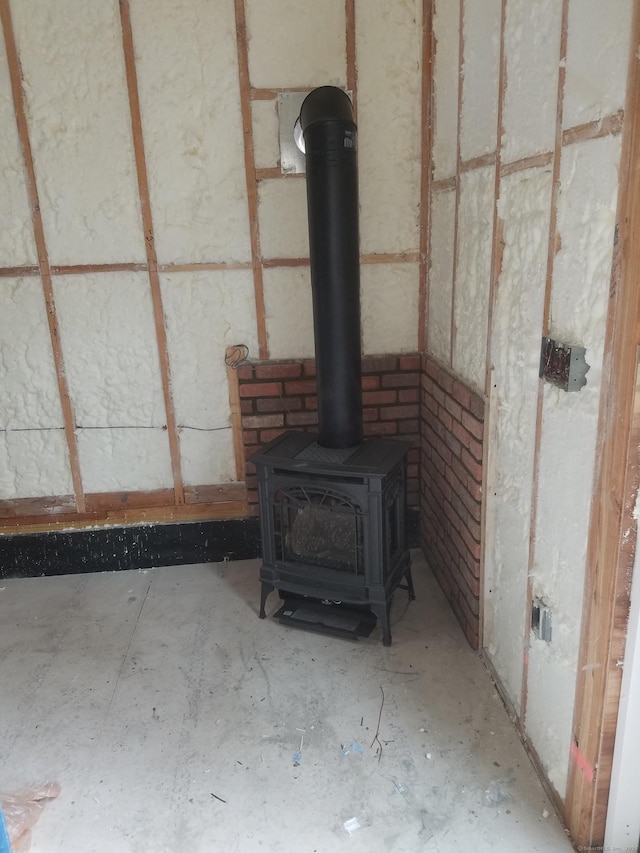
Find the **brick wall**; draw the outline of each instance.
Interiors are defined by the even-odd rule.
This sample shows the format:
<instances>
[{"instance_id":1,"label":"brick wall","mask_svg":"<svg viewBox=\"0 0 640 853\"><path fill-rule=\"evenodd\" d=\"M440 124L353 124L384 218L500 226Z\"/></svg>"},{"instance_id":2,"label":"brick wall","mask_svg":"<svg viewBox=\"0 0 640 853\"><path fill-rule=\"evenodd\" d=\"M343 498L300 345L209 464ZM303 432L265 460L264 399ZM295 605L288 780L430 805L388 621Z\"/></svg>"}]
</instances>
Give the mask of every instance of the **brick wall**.
<instances>
[{"instance_id":1,"label":"brick wall","mask_svg":"<svg viewBox=\"0 0 640 853\"><path fill-rule=\"evenodd\" d=\"M422 364L422 390L421 529L424 552L472 647L478 649L479 635L482 480L483 468L484 399L425 354Z\"/></svg>"},{"instance_id":2,"label":"brick wall","mask_svg":"<svg viewBox=\"0 0 640 853\"><path fill-rule=\"evenodd\" d=\"M287 429L311 431L317 430L317 394L315 376L315 363L312 359L299 361L253 362L238 367L239 389L244 447L246 457ZM420 391L421 359L419 355L386 355L379 357L364 357L362 361L363 427L365 436L396 437L411 441L415 445L408 453L407 481L407 502L410 507L418 508L420 497L419 462L420 458ZM258 515L255 467L247 461L246 477L250 515Z\"/></svg>"}]
</instances>

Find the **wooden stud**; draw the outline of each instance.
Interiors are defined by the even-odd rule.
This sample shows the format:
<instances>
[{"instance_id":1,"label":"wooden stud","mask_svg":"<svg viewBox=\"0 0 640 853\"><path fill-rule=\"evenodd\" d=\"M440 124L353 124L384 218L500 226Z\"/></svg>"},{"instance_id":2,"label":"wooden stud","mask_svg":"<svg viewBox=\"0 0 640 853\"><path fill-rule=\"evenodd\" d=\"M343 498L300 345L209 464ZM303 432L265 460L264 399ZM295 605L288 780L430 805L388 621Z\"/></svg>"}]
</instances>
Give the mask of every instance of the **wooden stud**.
<instances>
[{"instance_id":1,"label":"wooden stud","mask_svg":"<svg viewBox=\"0 0 640 853\"><path fill-rule=\"evenodd\" d=\"M632 517L638 486L638 448L640 441L638 362L640 351L640 244L637 239L640 228L640 62L638 55L640 24L640 0L634 0L632 32L617 211L618 234L614 251L598 431L601 459L597 471L591 512L576 698L566 812L566 820L575 843L584 847L603 844L622 673L618 661L623 658L629 605L628 582L637 545L637 521Z\"/></svg>"},{"instance_id":2,"label":"wooden stud","mask_svg":"<svg viewBox=\"0 0 640 853\"><path fill-rule=\"evenodd\" d=\"M562 7L558 77L556 99L556 118L555 139L552 163L552 188L550 204L549 231L544 301L541 336L547 335L549 328L554 262L558 244L557 219L557 209L560 190L560 167L562 152L562 128L568 33L569 0L563 0ZM530 643L531 610L533 599L533 573L535 557L535 548L542 428L544 383L540 381L538 386L533 467L526 599L524 610L523 671L521 687L521 711L519 724L522 729L525 723L528 698L528 659Z\"/></svg>"},{"instance_id":3,"label":"wooden stud","mask_svg":"<svg viewBox=\"0 0 640 853\"><path fill-rule=\"evenodd\" d=\"M20 267L8 267L0 268L0 277L4 278L7 277L32 277L40 274L40 268L37 266L24 266Z\"/></svg>"},{"instance_id":4,"label":"wooden stud","mask_svg":"<svg viewBox=\"0 0 640 853\"><path fill-rule=\"evenodd\" d=\"M453 238L453 258L450 327L450 347L449 366L453 368L457 334L455 314L459 237L459 216L461 189L460 175L461 171L461 122L463 75L464 51L464 35L463 31L464 13L464 0L458 0L459 15L458 64L457 111L456 152L455 199L454 229Z\"/></svg>"},{"instance_id":5,"label":"wooden stud","mask_svg":"<svg viewBox=\"0 0 640 853\"><path fill-rule=\"evenodd\" d=\"M236 473L236 479L243 482L245 478L245 463L244 446L242 430L242 420L239 387L237 369L242 359L242 353L238 353L238 347L227 347L225 357L229 395Z\"/></svg>"},{"instance_id":6,"label":"wooden stud","mask_svg":"<svg viewBox=\"0 0 640 853\"><path fill-rule=\"evenodd\" d=\"M52 284L50 265L40 206L38 190L22 86L21 71L13 27L9 0L0 0L0 18L4 33L8 65L18 133L23 155L27 189L30 205L39 270L43 288L47 319L68 450L75 502L78 512L84 512L85 506L75 426L75 419L67 382Z\"/></svg>"},{"instance_id":7,"label":"wooden stud","mask_svg":"<svg viewBox=\"0 0 640 853\"><path fill-rule=\"evenodd\" d=\"M164 400L176 505L184 504L184 500L178 432L171 388L171 381L165 321L155 244L141 116L129 0L119 0L123 49L137 179L141 206L142 224L144 233L148 272L157 340L162 386Z\"/></svg>"},{"instance_id":8,"label":"wooden stud","mask_svg":"<svg viewBox=\"0 0 640 853\"><path fill-rule=\"evenodd\" d=\"M546 167L554 163L554 152L544 152L544 153L533 155L508 163L501 163L500 168L500 176L505 177L519 171L523 171L534 168Z\"/></svg>"},{"instance_id":9,"label":"wooden stud","mask_svg":"<svg viewBox=\"0 0 640 853\"><path fill-rule=\"evenodd\" d=\"M619 135L623 128L624 112L620 111L602 119L564 130L562 136L562 145L564 146L583 141L600 138L612 135Z\"/></svg>"},{"instance_id":10,"label":"wooden stud","mask_svg":"<svg viewBox=\"0 0 640 853\"><path fill-rule=\"evenodd\" d=\"M158 270L164 274L187 272L216 271L237 270L251 270L253 265L249 262L198 262L194 263L172 264L162 264L158 265Z\"/></svg>"},{"instance_id":11,"label":"wooden stud","mask_svg":"<svg viewBox=\"0 0 640 853\"><path fill-rule=\"evenodd\" d=\"M269 358L266 324L263 275L260 241L258 211L258 197L255 162L253 147L253 131L251 105L252 93L250 85L246 23L245 0L234 0L239 84L244 144L244 154L251 247L259 354L260 360Z\"/></svg>"},{"instance_id":12,"label":"wooden stud","mask_svg":"<svg viewBox=\"0 0 640 853\"><path fill-rule=\"evenodd\" d=\"M116 272L129 271L137 271L146 272L148 268L146 263L113 263L111 264L62 265L53 265L51 268L52 275L75 275Z\"/></svg>"},{"instance_id":13,"label":"wooden stud","mask_svg":"<svg viewBox=\"0 0 640 853\"><path fill-rule=\"evenodd\" d=\"M430 196L431 192L433 135L432 130L433 98L434 83L433 74L433 0L423 0L422 7L422 74L421 97L421 175L420 198L419 265L418 320L418 351L425 351L427 344L427 327L430 265L429 263L431 227L431 209Z\"/></svg>"},{"instance_id":14,"label":"wooden stud","mask_svg":"<svg viewBox=\"0 0 640 853\"><path fill-rule=\"evenodd\" d=\"M163 489L152 491L93 493L85 495L86 507L83 513L74 512L74 496L56 496L41 498L31 498L0 502L0 535L4 534L47 531L62 528L81 529L88 526L114 525L118 523L131 524L146 522L188 521L197 519L234 518L246 516L248 510L245 483L226 483L228 484L193 486L185 487L185 504L177 506L173 503L173 489Z\"/></svg>"},{"instance_id":15,"label":"wooden stud","mask_svg":"<svg viewBox=\"0 0 640 853\"><path fill-rule=\"evenodd\" d=\"M472 158L469 160L460 162L460 172L465 173L476 169L494 165L496 161L496 152L488 152L488 153Z\"/></svg>"},{"instance_id":16,"label":"wooden stud","mask_svg":"<svg viewBox=\"0 0 640 853\"><path fill-rule=\"evenodd\" d=\"M506 0L501 1L499 64L497 101L496 146L492 161L495 166L494 179L494 204L492 230L492 251L487 332L485 382L485 393L489 396L491 384L492 360L491 356L493 315L498 282L502 269L502 262L504 246L503 233L503 223L499 218L498 208L501 188L502 139L504 132L503 119L506 88L506 61L505 38L506 12Z\"/></svg>"},{"instance_id":17,"label":"wooden stud","mask_svg":"<svg viewBox=\"0 0 640 853\"><path fill-rule=\"evenodd\" d=\"M347 88L351 93L355 121L357 122L357 73L356 50L356 19L355 0L345 0L345 26L346 48L346 60Z\"/></svg>"}]
</instances>

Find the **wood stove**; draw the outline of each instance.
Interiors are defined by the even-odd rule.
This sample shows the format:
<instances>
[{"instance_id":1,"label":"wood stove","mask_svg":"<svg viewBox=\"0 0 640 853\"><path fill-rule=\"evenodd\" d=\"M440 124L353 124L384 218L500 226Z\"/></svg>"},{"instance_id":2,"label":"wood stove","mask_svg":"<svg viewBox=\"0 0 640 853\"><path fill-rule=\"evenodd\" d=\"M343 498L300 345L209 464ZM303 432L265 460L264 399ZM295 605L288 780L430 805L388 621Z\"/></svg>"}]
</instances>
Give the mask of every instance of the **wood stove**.
<instances>
[{"instance_id":1,"label":"wood stove","mask_svg":"<svg viewBox=\"0 0 640 853\"><path fill-rule=\"evenodd\" d=\"M384 646L391 643L389 610L394 590L401 586L414 598L409 554L405 538L405 458L409 444L395 440L371 439L349 449L322 448L314 434L289 432L271 442L252 457L257 469L263 556L260 578L262 583L260 617L264 619L266 597L275 589L318 599L370 607L382 629Z\"/></svg>"},{"instance_id":2,"label":"wood stove","mask_svg":"<svg viewBox=\"0 0 640 853\"><path fill-rule=\"evenodd\" d=\"M381 625L384 645L391 645L389 610L394 591L405 580L410 599L414 598L409 555L405 540L405 462L408 443L385 439L363 439L361 372L357 150L357 133L351 101L344 91L328 85L312 91L303 102L298 123L305 147L310 259L318 397L318 434L287 432L250 457L257 470L263 555L260 617L264 619L266 598L273 589L314 598L370 607Z\"/></svg>"}]
</instances>

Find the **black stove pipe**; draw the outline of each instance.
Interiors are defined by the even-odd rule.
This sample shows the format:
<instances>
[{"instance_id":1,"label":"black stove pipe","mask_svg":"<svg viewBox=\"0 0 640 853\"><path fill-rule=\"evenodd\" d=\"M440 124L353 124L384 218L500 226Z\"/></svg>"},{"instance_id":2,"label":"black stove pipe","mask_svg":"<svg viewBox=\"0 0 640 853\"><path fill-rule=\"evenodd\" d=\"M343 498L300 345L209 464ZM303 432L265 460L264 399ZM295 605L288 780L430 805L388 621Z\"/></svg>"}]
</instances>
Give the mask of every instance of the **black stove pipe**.
<instances>
[{"instance_id":1,"label":"black stove pipe","mask_svg":"<svg viewBox=\"0 0 640 853\"><path fill-rule=\"evenodd\" d=\"M347 448L361 443L363 435L362 419L358 188L357 161L357 131L351 102L345 91L326 85L312 91L303 102L299 119L305 145L308 217L318 399L319 445L331 448Z\"/></svg>"}]
</instances>

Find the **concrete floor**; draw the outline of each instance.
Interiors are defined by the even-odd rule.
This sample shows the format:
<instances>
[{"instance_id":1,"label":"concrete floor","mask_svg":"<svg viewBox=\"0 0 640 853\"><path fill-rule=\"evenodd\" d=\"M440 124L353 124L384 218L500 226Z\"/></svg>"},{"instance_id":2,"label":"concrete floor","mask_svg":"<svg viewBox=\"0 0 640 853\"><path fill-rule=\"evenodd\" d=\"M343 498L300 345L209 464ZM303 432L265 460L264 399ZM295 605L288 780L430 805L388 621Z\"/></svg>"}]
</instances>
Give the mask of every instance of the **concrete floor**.
<instances>
[{"instance_id":1,"label":"concrete floor","mask_svg":"<svg viewBox=\"0 0 640 853\"><path fill-rule=\"evenodd\" d=\"M378 627L368 639L350 642L258 620L258 561L163 568L139 571L0 581L0 790L9 791L55 779L61 783L61 796L47 805L34 829L32 853L209 853L377 851L451 853L463 850L555 853L572 849L533 770L479 657L470 650L449 608L419 553L413 554L417 601L408 605L404 591L398 591L392 608L393 646L383 648ZM274 593L267 602L271 614L280 602Z\"/></svg>"}]
</instances>

